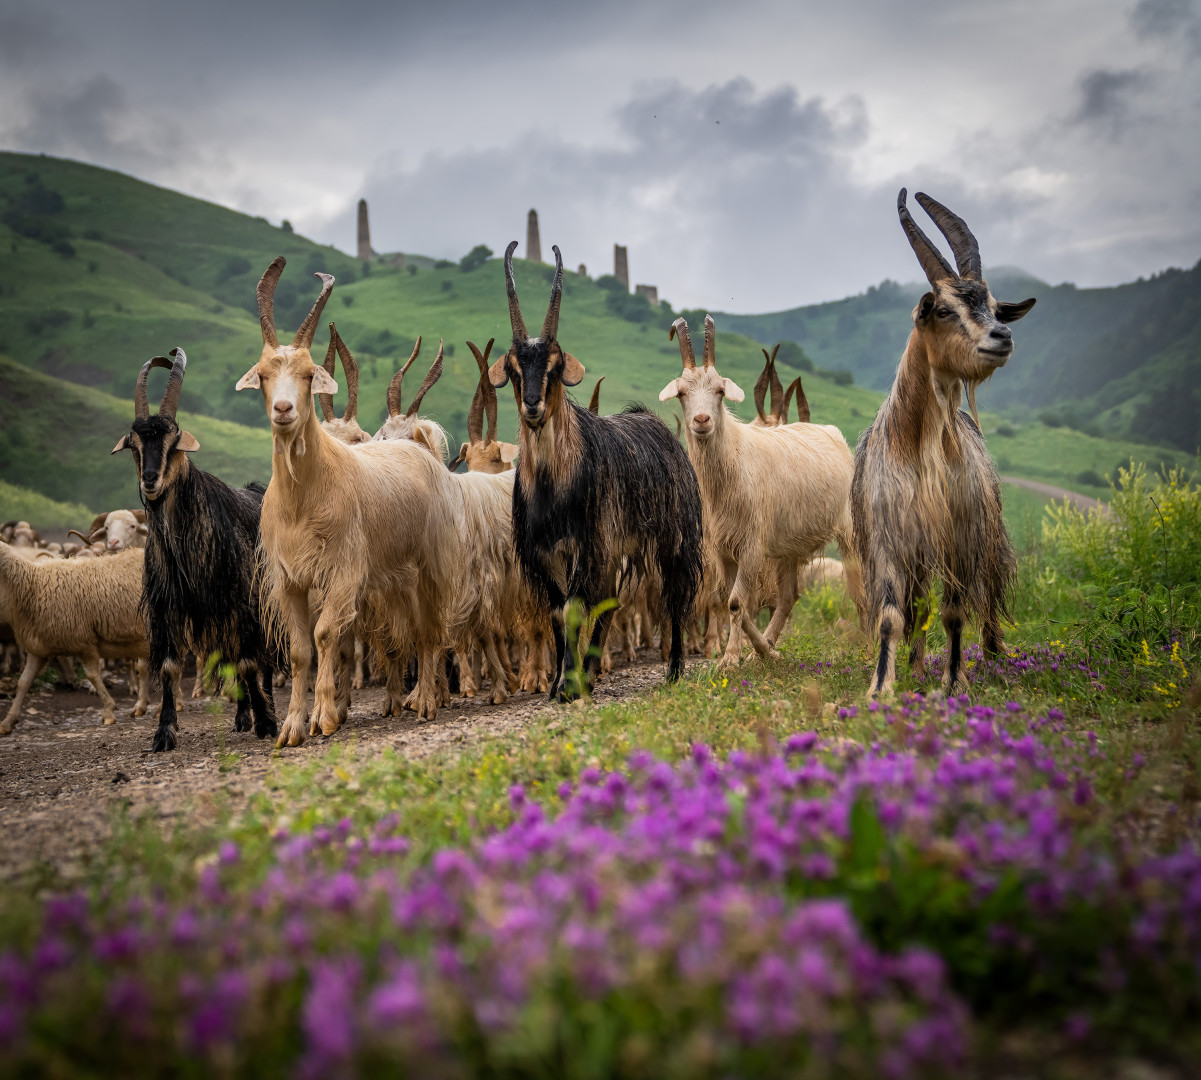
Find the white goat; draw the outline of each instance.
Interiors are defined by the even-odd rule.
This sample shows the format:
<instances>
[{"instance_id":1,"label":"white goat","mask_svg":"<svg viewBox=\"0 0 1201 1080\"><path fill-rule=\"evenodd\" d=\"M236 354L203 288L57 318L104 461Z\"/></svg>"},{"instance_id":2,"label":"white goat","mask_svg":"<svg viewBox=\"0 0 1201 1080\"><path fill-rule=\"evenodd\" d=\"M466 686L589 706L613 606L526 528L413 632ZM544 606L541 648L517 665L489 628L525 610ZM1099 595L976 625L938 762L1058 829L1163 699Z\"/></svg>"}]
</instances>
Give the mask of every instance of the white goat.
<instances>
[{"instance_id":1,"label":"white goat","mask_svg":"<svg viewBox=\"0 0 1201 1080\"><path fill-rule=\"evenodd\" d=\"M703 367L697 367L686 321L677 318L669 336L678 336L684 371L658 395L661 401L679 397L684 415L688 455L697 474L705 513L705 534L722 568L733 629L721 663L726 666L740 661L741 640L735 630L740 624L760 655L778 657L774 645L796 600L798 566L818 555L833 538L846 558L852 553L849 497L854 465L850 449L837 427L804 423L777 427L756 427L741 422L728 412L724 399L743 401L743 391L715 368L715 325L706 315ZM777 561L776 609L765 635L754 624L759 576L766 560Z\"/></svg>"},{"instance_id":2,"label":"white goat","mask_svg":"<svg viewBox=\"0 0 1201 1080\"><path fill-rule=\"evenodd\" d=\"M411 441L379 441L351 448L328 435L317 421L312 396L337 391L337 385L324 367L314 364L309 350L318 319L333 286L333 276L321 274L322 292L290 345L280 345L274 325L273 295L286 261L278 256L260 280L257 293L264 346L260 360L238 381L237 389L260 388L273 432L272 481L264 498L261 519L264 585L274 618L284 624L289 642L293 682L290 705L276 745L299 745L308 733L333 734L344 720L349 697L336 694L335 667L346 634L353 626L385 657L407 656L411 646L418 652L418 684L404 703L431 720L437 712L436 671L443 644L461 622L456 581L461 561L459 531L452 512L457 502L445 465ZM316 645L317 667L311 723L306 725L312 642ZM320 595L321 609L310 639L309 590Z\"/></svg>"}]
</instances>

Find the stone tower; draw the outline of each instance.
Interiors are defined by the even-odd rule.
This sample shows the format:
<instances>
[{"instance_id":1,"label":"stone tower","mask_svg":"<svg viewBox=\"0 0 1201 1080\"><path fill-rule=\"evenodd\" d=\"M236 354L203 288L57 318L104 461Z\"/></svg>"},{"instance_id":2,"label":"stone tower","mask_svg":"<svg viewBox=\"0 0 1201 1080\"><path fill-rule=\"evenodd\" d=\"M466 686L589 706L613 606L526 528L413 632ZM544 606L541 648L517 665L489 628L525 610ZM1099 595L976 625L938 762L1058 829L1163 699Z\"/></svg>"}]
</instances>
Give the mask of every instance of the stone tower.
<instances>
[{"instance_id":1,"label":"stone tower","mask_svg":"<svg viewBox=\"0 0 1201 1080\"><path fill-rule=\"evenodd\" d=\"M541 262L539 225L537 212L534 208L529 210L527 224L526 259L532 261Z\"/></svg>"},{"instance_id":2,"label":"stone tower","mask_svg":"<svg viewBox=\"0 0 1201 1080\"><path fill-rule=\"evenodd\" d=\"M357 225L357 256L360 261L369 262L372 256L368 219L368 211L366 199L360 199L358 204Z\"/></svg>"},{"instance_id":3,"label":"stone tower","mask_svg":"<svg viewBox=\"0 0 1201 1080\"><path fill-rule=\"evenodd\" d=\"M627 246L614 244L614 275L622 284L628 293L629 287L629 279Z\"/></svg>"}]
</instances>

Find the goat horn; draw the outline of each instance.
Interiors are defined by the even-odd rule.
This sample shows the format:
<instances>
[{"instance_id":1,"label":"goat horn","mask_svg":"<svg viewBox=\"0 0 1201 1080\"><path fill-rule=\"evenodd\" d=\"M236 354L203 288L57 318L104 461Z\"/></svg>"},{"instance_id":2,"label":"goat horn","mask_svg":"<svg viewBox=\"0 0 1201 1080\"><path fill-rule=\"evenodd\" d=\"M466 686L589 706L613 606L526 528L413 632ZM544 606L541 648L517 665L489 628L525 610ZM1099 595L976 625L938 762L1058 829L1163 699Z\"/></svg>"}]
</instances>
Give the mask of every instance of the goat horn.
<instances>
[{"instance_id":1,"label":"goat horn","mask_svg":"<svg viewBox=\"0 0 1201 1080\"><path fill-rule=\"evenodd\" d=\"M256 289L256 296L264 344L275 347L279 345L274 322L274 296L279 279L286 264L284 256L277 256L271 263L258 282Z\"/></svg>"},{"instance_id":2,"label":"goat horn","mask_svg":"<svg viewBox=\"0 0 1201 1080\"><path fill-rule=\"evenodd\" d=\"M428 391L438 380L441 376L443 371L443 343L440 338L438 351L434 362L431 366L416 395L405 412L406 416L411 417L416 415L423 398Z\"/></svg>"},{"instance_id":3,"label":"goat horn","mask_svg":"<svg viewBox=\"0 0 1201 1080\"><path fill-rule=\"evenodd\" d=\"M521 314L515 286L512 264L512 256L519 243L515 240L507 247L504 260L509 311L514 344L528 340L528 334Z\"/></svg>"},{"instance_id":4,"label":"goat horn","mask_svg":"<svg viewBox=\"0 0 1201 1080\"><path fill-rule=\"evenodd\" d=\"M467 444L462 444L459 452L457 456L446 465L449 472L454 472L464 459L467 446Z\"/></svg>"},{"instance_id":5,"label":"goat horn","mask_svg":"<svg viewBox=\"0 0 1201 1080\"><path fill-rule=\"evenodd\" d=\"M810 411L806 396L803 389L801 377L798 376L789 387L785 399L782 420L786 424L789 406L795 390L799 423L805 423L810 422Z\"/></svg>"},{"instance_id":6,"label":"goat horn","mask_svg":"<svg viewBox=\"0 0 1201 1080\"><path fill-rule=\"evenodd\" d=\"M476 387L467 416L467 430L469 443L474 444L481 443L483 438L484 405L483 398L482 380Z\"/></svg>"},{"instance_id":7,"label":"goat horn","mask_svg":"<svg viewBox=\"0 0 1201 1080\"><path fill-rule=\"evenodd\" d=\"M704 340L703 367L708 368L715 366L715 343L716 333L715 324L711 315L706 314L704 323L705 327Z\"/></svg>"},{"instance_id":8,"label":"goat horn","mask_svg":"<svg viewBox=\"0 0 1201 1080\"><path fill-rule=\"evenodd\" d=\"M329 325L330 338L326 354L323 361L323 367L331 376L335 376L336 366L336 345L337 333L335 325L332 321ZM328 423L336 419L333 403L333 394L323 393L317 395L323 417L324 422Z\"/></svg>"},{"instance_id":9,"label":"goat horn","mask_svg":"<svg viewBox=\"0 0 1201 1080\"><path fill-rule=\"evenodd\" d=\"M605 378L603 375L597 382L594 388L588 408L595 415L599 415L600 387Z\"/></svg>"},{"instance_id":10,"label":"goat horn","mask_svg":"<svg viewBox=\"0 0 1201 1080\"><path fill-rule=\"evenodd\" d=\"M684 370L695 370L695 357L688 326L686 321L683 317L679 317L673 323L669 331L669 340L677 336Z\"/></svg>"},{"instance_id":11,"label":"goat horn","mask_svg":"<svg viewBox=\"0 0 1201 1080\"><path fill-rule=\"evenodd\" d=\"M151 368L160 367L170 370L173 363L164 356L156 356L147 361L142 367L136 381L134 395L135 419L146 419L149 415L146 383Z\"/></svg>"},{"instance_id":12,"label":"goat horn","mask_svg":"<svg viewBox=\"0 0 1201 1080\"><path fill-rule=\"evenodd\" d=\"M394 417L401 414L402 398L402 386L403 378L420 352L422 339L419 335L409 359L393 377L389 385L386 396L389 416Z\"/></svg>"},{"instance_id":13,"label":"goat horn","mask_svg":"<svg viewBox=\"0 0 1201 1080\"><path fill-rule=\"evenodd\" d=\"M547 313L542 331L541 339L545 342L550 342L556 339L562 295L563 264L560 252L557 245L553 245L552 250L555 256L556 264L556 271L552 284L551 295Z\"/></svg>"},{"instance_id":14,"label":"goat horn","mask_svg":"<svg viewBox=\"0 0 1201 1080\"><path fill-rule=\"evenodd\" d=\"M931 218L948 242L956 259L958 272L961 277L983 280L981 259L978 242L964 221L950 210L921 191L914 197Z\"/></svg>"},{"instance_id":15,"label":"goat horn","mask_svg":"<svg viewBox=\"0 0 1201 1080\"><path fill-rule=\"evenodd\" d=\"M343 418L349 420L357 420L357 404L359 381L359 368L356 361L345 342L336 332L333 323L330 323L331 334L335 336L337 352L342 364L346 376L347 396L347 403L344 410Z\"/></svg>"},{"instance_id":16,"label":"goat horn","mask_svg":"<svg viewBox=\"0 0 1201 1080\"><path fill-rule=\"evenodd\" d=\"M897 209L902 227L931 285L956 275L942 255L916 223L906 207L907 190L903 187L898 194Z\"/></svg>"},{"instance_id":17,"label":"goat horn","mask_svg":"<svg viewBox=\"0 0 1201 1080\"><path fill-rule=\"evenodd\" d=\"M175 347L168 354L172 359L169 377L160 405L160 415L165 414L174 421L175 418L186 370L187 358L183 348Z\"/></svg>"},{"instance_id":18,"label":"goat horn","mask_svg":"<svg viewBox=\"0 0 1201 1080\"><path fill-rule=\"evenodd\" d=\"M784 389L776 369L775 362L779 347L779 342L774 347L769 359L770 375L770 390L771 412L772 416L778 419L781 417L783 401Z\"/></svg>"},{"instance_id":19,"label":"goat horn","mask_svg":"<svg viewBox=\"0 0 1201 1080\"><path fill-rule=\"evenodd\" d=\"M321 280L322 286L320 293L313 306L298 330L293 341L293 347L302 347L307 349L311 346L320 316L332 290L335 280L334 276L320 272L313 274Z\"/></svg>"},{"instance_id":20,"label":"goat horn","mask_svg":"<svg viewBox=\"0 0 1201 1080\"><path fill-rule=\"evenodd\" d=\"M495 441L497 424L497 399L495 389L491 384L488 374L488 361L495 339L490 338L482 354L474 342L467 342L475 358L480 371L480 380L476 390L480 400L480 406L487 418L487 433L483 440L485 445ZM477 415L475 432L472 436L471 415L469 412L469 436L473 442L481 440L482 428ZM476 400L473 396L472 409L476 408Z\"/></svg>"},{"instance_id":21,"label":"goat horn","mask_svg":"<svg viewBox=\"0 0 1201 1080\"><path fill-rule=\"evenodd\" d=\"M97 535L95 531L91 536L86 536L78 530L74 529L69 529L66 534L68 538L73 534L79 537L84 542L85 546L90 544L97 539Z\"/></svg>"},{"instance_id":22,"label":"goat horn","mask_svg":"<svg viewBox=\"0 0 1201 1080\"><path fill-rule=\"evenodd\" d=\"M765 365L754 386L753 395L757 414L760 421L766 424L767 418L764 408L764 402L766 397L769 378L769 372L771 364L769 355L766 349L762 349L765 359ZM706 356L707 354L707 342L706 344Z\"/></svg>"}]
</instances>

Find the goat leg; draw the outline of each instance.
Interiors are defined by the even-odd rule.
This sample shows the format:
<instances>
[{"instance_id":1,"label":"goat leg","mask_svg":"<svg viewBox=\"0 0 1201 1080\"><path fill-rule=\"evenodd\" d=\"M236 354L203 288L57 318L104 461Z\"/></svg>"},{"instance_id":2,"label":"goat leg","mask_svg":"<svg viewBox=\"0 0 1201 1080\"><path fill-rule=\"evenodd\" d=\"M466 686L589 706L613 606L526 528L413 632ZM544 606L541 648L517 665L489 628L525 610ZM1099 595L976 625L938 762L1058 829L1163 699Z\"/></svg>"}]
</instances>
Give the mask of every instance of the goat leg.
<instances>
[{"instance_id":1,"label":"goat leg","mask_svg":"<svg viewBox=\"0 0 1201 1080\"><path fill-rule=\"evenodd\" d=\"M11 733L16 723L23 706L25 698L34 681L46 662L47 658L37 656L30 652L27 656L26 661L19 680L15 697L4 720L0 725L0 736L5 736Z\"/></svg>"},{"instance_id":2,"label":"goat leg","mask_svg":"<svg viewBox=\"0 0 1201 1080\"><path fill-rule=\"evenodd\" d=\"M312 647L309 626L308 589L292 587L286 591L285 604L288 623L292 685L288 712L278 735L276 748L301 745L306 737L307 697L312 655Z\"/></svg>"},{"instance_id":3,"label":"goat leg","mask_svg":"<svg viewBox=\"0 0 1201 1080\"><path fill-rule=\"evenodd\" d=\"M160 677L162 688L162 701L159 713L159 724L152 743L152 752L162 752L174 750L176 746L176 735L178 731L177 695L180 671L179 661L174 657L169 655L163 662L160 669Z\"/></svg>"},{"instance_id":4,"label":"goat leg","mask_svg":"<svg viewBox=\"0 0 1201 1080\"><path fill-rule=\"evenodd\" d=\"M339 625L342 621L333 606L327 603L319 615L313 636L317 653L317 675L314 687L314 699L309 728L309 736L319 734L330 736L337 731L341 723L337 703L336 673L340 669L342 660L342 643L346 635Z\"/></svg>"}]
</instances>

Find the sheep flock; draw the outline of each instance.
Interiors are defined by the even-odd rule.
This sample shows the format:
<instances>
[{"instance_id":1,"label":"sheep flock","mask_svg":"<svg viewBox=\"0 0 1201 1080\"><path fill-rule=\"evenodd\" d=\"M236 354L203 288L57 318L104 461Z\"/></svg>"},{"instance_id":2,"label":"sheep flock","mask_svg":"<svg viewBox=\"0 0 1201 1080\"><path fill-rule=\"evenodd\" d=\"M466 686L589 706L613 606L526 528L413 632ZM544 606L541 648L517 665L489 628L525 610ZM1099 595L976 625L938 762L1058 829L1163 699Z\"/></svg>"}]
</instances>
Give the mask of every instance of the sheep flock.
<instances>
[{"instance_id":1,"label":"sheep flock","mask_svg":"<svg viewBox=\"0 0 1201 1080\"><path fill-rule=\"evenodd\" d=\"M59 543L45 541L24 521L0 525L0 673L21 672L0 735L11 734L34 680L49 661L70 681L78 661L101 701L104 724L116 720L102 665L126 662L142 716L153 678L162 688L153 751L175 748L184 668L196 664L195 696L220 661L237 708L235 728L289 747L336 732L347 720L353 694L371 681L384 686L384 714L431 719L458 694L500 705L520 691L568 701L587 694L618 660L656 645L674 681L691 653L728 667L744 662L745 647L770 660L800 592L815 584L842 581L880 655L868 694L891 695L900 641L911 643L911 665L922 666L925 642L914 613L936 578L942 583L949 656L944 687L957 689L961 630L969 614L981 618L986 648L997 651L1015 558L1001 518L997 475L975 421L959 407L1013 352L1010 324L1034 304L997 302L982 277L978 246L964 221L923 193L916 197L955 252L953 269L912 219L900 192L899 222L932 286L913 311L913 326L892 391L854 452L836 427L814 420L799 377L784 393L771 351L754 390L756 417L744 423L726 407L745 393L718 369L716 325L706 315L700 364L684 318L672 325L683 365L658 396L679 406L675 432L640 405L602 416L599 381L585 409L566 392L584 379L585 367L558 338L564 264L559 253L543 326L531 336L518 301L510 245L504 259L512 342L498 354L467 341L479 369L464 442L452 461L447 433L420 405L442 373L443 343L405 406L405 376L421 355L421 338L387 389L387 419L375 433L359 426L358 364L333 322L322 363L310 352L335 280L323 273L313 307L289 341L275 324L274 297L286 260L275 258L256 287L263 353L236 386L260 393L272 434L271 483L235 489L203 470L204 447L175 420L188 360L182 348L137 364L132 424L112 452L131 451L143 507L111 510ZM520 426L516 444L497 441L498 389L512 387ZM157 366L170 372L157 414L147 400L147 376ZM348 396L342 416L332 407L340 365ZM290 700L278 719L273 692L289 676Z\"/></svg>"}]
</instances>

